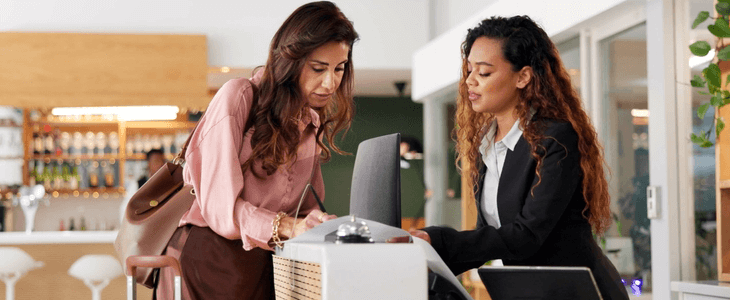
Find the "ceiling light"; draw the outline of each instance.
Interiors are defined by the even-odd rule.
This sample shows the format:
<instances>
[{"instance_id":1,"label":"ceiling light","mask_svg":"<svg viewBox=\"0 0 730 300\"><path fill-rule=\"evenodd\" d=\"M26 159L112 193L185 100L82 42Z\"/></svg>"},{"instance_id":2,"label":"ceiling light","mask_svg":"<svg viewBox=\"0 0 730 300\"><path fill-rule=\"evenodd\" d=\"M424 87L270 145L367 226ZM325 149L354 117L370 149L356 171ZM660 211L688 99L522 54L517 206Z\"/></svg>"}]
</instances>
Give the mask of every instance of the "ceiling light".
<instances>
[{"instance_id":1,"label":"ceiling light","mask_svg":"<svg viewBox=\"0 0 730 300\"><path fill-rule=\"evenodd\" d=\"M156 120L175 120L179 111L178 106L116 106L112 107L59 107L51 109L54 116L113 116L120 120L129 121Z\"/></svg>"},{"instance_id":2,"label":"ceiling light","mask_svg":"<svg viewBox=\"0 0 730 300\"><path fill-rule=\"evenodd\" d=\"M632 109L631 111L631 115L634 117L649 117L649 110L645 109Z\"/></svg>"}]
</instances>

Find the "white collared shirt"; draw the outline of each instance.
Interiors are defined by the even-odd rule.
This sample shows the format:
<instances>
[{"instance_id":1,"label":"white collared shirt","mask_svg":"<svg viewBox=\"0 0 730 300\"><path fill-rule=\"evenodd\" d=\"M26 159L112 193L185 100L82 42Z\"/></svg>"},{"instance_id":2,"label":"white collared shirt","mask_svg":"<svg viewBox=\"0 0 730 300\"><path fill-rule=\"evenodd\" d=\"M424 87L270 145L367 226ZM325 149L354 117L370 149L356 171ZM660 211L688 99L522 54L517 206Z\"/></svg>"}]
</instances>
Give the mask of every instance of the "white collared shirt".
<instances>
[{"instance_id":1,"label":"white collared shirt","mask_svg":"<svg viewBox=\"0 0 730 300\"><path fill-rule=\"evenodd\" d=\"M499 182L508 148L512 152L523 133L519 125L519 118L502 140L495 143L494 138L497 123L495 119L491 124L489 130L482 140L479 150L482 155L483 161L487 167L487 171L485 175L481 198L481 208L488 225L497 228L501 227L497 203L497 197Z\"/></svg>"}]
</instances>

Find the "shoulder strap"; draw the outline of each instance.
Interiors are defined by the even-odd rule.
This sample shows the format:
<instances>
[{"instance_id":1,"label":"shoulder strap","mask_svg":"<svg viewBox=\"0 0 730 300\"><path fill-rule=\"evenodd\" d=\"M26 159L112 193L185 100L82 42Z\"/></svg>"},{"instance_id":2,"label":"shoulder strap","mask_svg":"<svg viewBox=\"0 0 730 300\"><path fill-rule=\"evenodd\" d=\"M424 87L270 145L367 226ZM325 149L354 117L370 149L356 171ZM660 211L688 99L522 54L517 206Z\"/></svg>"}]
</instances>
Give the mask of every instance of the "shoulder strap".
<instances>
[{"instance_id":1,"label":"shoulder strap","mask_svg":"<svg viewBox=\"0 0 730 300\"><path fill-rule=\"evenodd\" d=\"M199 124L199 120L189 135L186 141L180 151L177 155L172 161L174 164L181 165L185 162L184 158L189 144L191 139ZM256 101L257 97L257 93L258 89L252 82L251 86L253 94L253 99L252 108L250 112L249 111L249 116L243 130L244 134L253 126L253 119L252 117L255 113L255 108L257 105ZM315 155L316 153L316 146L315 148ZM202 114L201 117L202 120Z\"/></svg>"}]
</instances>

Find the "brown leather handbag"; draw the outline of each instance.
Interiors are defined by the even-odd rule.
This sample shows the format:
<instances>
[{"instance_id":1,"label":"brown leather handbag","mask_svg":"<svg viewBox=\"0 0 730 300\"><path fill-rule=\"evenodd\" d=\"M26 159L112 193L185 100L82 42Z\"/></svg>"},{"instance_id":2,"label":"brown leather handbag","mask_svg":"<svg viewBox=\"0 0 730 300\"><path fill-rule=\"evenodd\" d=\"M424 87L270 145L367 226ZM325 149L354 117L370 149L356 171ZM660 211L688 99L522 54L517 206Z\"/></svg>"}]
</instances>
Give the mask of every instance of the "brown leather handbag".
<instances>
[{"instance_id":1,"label":"brown leather handbag","mask_svg":"<svg viewBox=\"0 0 730 300\"><path fill-rule=\"evenodd\" d=\"M114 246L117 253L126 270L126 262L128 257L138 255L161 255L178 226L179 222L183 215L192 205L195 199L195 194L192 185L184 185L183 176L183 166L185 153L193 133L191 133L177 157L171 162L166 162L129 200ZM145 268L139 267L134 275L137 282L149 288L153 288L153 268Z\"/></svg>"}]
</instances>

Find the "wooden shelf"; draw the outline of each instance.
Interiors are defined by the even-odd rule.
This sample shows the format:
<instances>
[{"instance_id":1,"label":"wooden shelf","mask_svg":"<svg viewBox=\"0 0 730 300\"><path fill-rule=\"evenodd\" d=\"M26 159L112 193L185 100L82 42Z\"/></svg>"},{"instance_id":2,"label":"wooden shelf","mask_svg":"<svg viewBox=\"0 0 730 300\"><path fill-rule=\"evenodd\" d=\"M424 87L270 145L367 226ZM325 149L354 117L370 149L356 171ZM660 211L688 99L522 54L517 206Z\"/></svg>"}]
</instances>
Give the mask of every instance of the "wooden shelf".
<instances>
[{"instance_id":1,"label":"wooden shelf","mask_svg":"<svg viewBox=\"0 0 730 300\"><path fill-rule=\"evenodd\" d=\"M95 118L65 119L56 118L49 120L40 120L32 123L36 124L41 125L50 125L54 126L65 125L84 126L89 125L118 125L120 121L114 120L110 120L99 118Z\"/></svg>"},{"instance_id":2,"label":"wooden shelf","mask_svg":"<svg viewBox=\"0 0 730 300\"><path fill-rule=\"evenodd\" d=\"M11 160L20 159L24 159L24 157L22 156L0 156L0 160Z\"/></svg>"},{"instance_id":3,"label":"wooden shelf","mask_svg":"<svg viewBox=\"0 0 730 300\"><path fill-rule=\"evenodd\" d=\"M102 155L91 155L85 154L83 155L34 155L29 158L29 160L74 160L78 159L83 160L118 160L122 158L122 156L117 154L117 155L108 154Z\"/></svg>"},{"instance_id":4,"label":"wooden shelf","mask_svg":"<svg viewBox=\"0 0 730 300\"><path fill-rule=\"evenodd\" d=\"M118 187L113 187L109 188L99 187L101 188L77 189L75 190L69 189L49 190L45 192L53 198L64 197L75 197L94 198L107 197L113 195L118 196L125 192L124 188Z\"/></svg>"},{"instance_id":5,"label":"wooden shelf","mask_svg":"<svg viewBox=\"0 0 730 300\"><path fill-rule=\"evenodd\" d=\"M193 129L196 124L195 122L177 121L131 121L129 122L124 122L122 125L128 129L189 129Z\"/></svg>"},{"instance_id":6,"label":"wooden shelf","mask_svg":"<svg viewBox=\"0 0 730 300\"><path fill-rule=\"evenodd\" d=\"M146 154L145 154L137 153L139 154L135 154L127 155L126 158L128 160L146 160ZM165 154L165 159L169 161L173 160L177 155L178 154Z\"/></svg>"}]
</instances>

